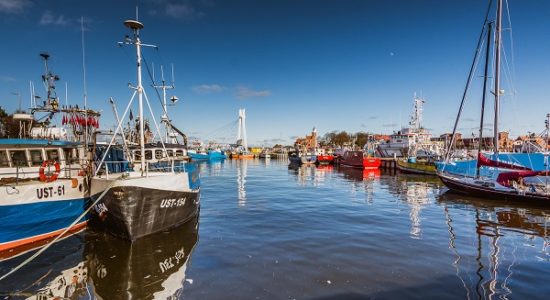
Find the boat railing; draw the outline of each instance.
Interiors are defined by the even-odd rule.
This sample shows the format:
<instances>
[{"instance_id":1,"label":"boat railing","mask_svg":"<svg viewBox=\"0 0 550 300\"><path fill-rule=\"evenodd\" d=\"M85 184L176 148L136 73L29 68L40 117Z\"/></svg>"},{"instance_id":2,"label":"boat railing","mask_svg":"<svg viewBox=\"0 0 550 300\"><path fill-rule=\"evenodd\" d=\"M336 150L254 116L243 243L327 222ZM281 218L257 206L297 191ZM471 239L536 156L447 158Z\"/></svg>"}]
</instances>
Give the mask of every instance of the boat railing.
<instances>
[{"instance_id":1,"label":"boat railing","mask_svg":"<svg viewBox=\"0 0 550 300\"><path fill-rule=\"evenodd\" d=\"M53 181L57 179L68 179L84 175L86 167L86 160L70 159L68 164L65 160L56 160L54 165L49 164L45 167L39 166L15 165L10 168L0 169L0 185L13 184L17 184L30 181L40 180L41 174L46 174L50 179L46 180L46 182ZM55 174L55 179L51 180L53 174ZM55 170L57 169L56 165L59 165L59 171Z\"/></svg>"},{"instance_id":2,"label":"boat railing","mask_svg":"<svg viewBox=\"0 0 550 300\"><path fill-rule=\"evenodd\" d=\"M155 161L145 161L145 170L143 170L143 176L149 176L149 172L164 172L168 173L181 172L185 171L185 160L179 159L167 159L169 160ZM118 161L105 161L100 165L97 166L98 170L97 175L101 176L105 175L108 179L110 174L128 173L129 171L133 171L137 164L132 164L126 161Z\"/></svg>"}]
</instances>

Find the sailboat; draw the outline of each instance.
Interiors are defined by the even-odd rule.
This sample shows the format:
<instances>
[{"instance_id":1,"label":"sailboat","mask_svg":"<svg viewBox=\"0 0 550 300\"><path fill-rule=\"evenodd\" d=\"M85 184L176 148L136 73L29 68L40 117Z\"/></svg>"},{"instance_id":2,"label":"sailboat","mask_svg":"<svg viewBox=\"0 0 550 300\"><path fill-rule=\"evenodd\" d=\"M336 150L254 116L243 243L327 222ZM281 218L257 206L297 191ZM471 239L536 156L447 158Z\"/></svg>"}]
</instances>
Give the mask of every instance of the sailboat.
<instances>
[{"instance_id":1,"label":"sailboat","mask_svg":"<svg viewBox=\"0 0 550 300\"><path fill-rule=\"evenodd\" d=\"M125 41L118 44L135 45L137 61L137 86L131 87L135 90L109 144L101 159L95 166L94 175L91 180L91 193L93 201L99 201L95 206L90 219L90 224L119 237L133 241L142 237L178 226L197 216L199 211L200 191L198 174L193 173L187 164L176 173L173 158L169 156L163 141L161 140L162 149L159 154L167 160L172 162L168 168L151 170L149 165L152 157L148 157L145 148L144 115L143 111L144 97L160 137L160 131L155 121L154 116L143 88L141 72L142 59L141 48L151 46L141 42L139 32L145 26L137 20L126 20L123 24L131 30L133 36L126 36ZM139 108L139 155L130 156L128 148L124 147L128 164L122 164L122 173L111 173L113 162L107 161L107 157L122 129L122 123L137 93ZM106 195L100 200L96 200L97 196L106 189ZM126 147L126 138L122 139Z\"/></svg>"},{"instance_id":2,"label":"sailboat","mask_svg":"<svg viewBox=\"0 0 550 300\"><path fill-rule=\"evenodd\" d=\"M475 175L464 174L449 172L444 169L451 163L449 159L454 141L457 126L473 71L484 35L487 37L485 63L484 79L480 126L479 130L480 140L482 140L485 99L487 88L488 68L491 50L490 48L493 22L488 22L486 18L478 44L478 50L474 59L466 88L455 123L451 140L446 156L446 162L438 165L438 176L448 188L456 192L495 199L504 199L524 201L532 200L539 203L550 203L550 191L548 161L548 153L544 153L546 170L534 170L533 168L510 161L508 162L501 160L499 156L498 125L499 103L502 92L500 88L500 65L501 43L502 13L502 0L498 0L497 4L495 41L494 98L495 103L494 132L494 152L490 157L486 157L481 151L481 143L479 143L478 155ZM481 168L485 168L489 171L481 174Z\"/></svg>"}]
</instances>

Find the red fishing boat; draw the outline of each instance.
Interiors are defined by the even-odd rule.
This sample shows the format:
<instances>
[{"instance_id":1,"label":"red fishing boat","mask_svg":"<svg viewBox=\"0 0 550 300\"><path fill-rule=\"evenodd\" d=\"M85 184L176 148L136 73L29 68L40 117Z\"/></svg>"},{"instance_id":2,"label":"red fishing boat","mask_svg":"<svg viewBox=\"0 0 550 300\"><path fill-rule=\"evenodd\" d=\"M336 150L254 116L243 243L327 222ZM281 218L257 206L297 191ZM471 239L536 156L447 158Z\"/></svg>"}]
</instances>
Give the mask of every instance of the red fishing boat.
<instances>
[{"instance_id":1,"label":"red fishing boat","mask_svg":"<svg viewBox=\"0 0 550 300\"><path fill-rule=\"evenodd\" d=\"M334 161L334 156L332 155L325 154L321 155L317 155L317 163L320 164L332 164Z\"/></svg>"},{"instance_id":2,"label":"red fishing boat","mask_svg":"<svg viewBox=\"0 0 550 300\"><path fill-rule=\"evenodd\" d=\"M377 169L381 166L381 162L380 158L376 157L363 157L363 168L366 169Z\"/></svg>"}]
</instances>

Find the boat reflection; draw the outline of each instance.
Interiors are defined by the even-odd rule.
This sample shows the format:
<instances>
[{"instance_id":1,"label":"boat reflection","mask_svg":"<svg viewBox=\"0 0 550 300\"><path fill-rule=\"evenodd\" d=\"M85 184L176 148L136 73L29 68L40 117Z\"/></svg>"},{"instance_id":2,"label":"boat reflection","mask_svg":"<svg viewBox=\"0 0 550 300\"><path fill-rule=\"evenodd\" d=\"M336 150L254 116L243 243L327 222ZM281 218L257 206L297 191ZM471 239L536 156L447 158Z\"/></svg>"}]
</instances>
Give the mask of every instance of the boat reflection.
<instances>
[{"instance_id":1,"label":"boat reflection","mask_svg":"<svg viewBox=\"0 0 550 300\"><path fill-rule=\"evenodd\" d=\"M361 182L362 181L375 179L380 177L381 173L381 169L361 169L345 167L339 167L338 172L342 173L345 179Z\"/></svg>"},{"instance_id":2,"label":"boat reflection","mask_svg":"<svg viewBox=\"0 0 550 300\"><path fill-rule=\"evenodd\" d=\"M203 160L205 161L200 161L190 162L190 164L195 164L199 171L202 176L206 175L214 177L220 176L221 174L221 170L224 168L225 160L213 160L209 161L207 160Z\"/></svg>"},{"instance_id":3,"label":"boat reflection","mask_svg":"<svg viewBox=\"0 0 550 300\"><path fill-rule=\"evenodd\" d=\"M198 217L181 226L169 231L151 235L137 240L132 243L115 238L109 235L91 232L86 237L85 257L89 274L88 286L92 288L91 293L101 299L111 299L115 296L119 299L176 299L181 295L185 281L185 273L190 256L198 240Z\"/></svg>"},{"instance_id":4,"label":"boat reflection","mask_svg":"<svg viewBox=\"0 0 550 300\"><path fill-rule=\"evenodd\" d=\"M288 166L289 174L295 175L299 186L305 187L308 186L312 186L317 187L325 185L327 179L333 171L334 167L330 165L324 165L316 166L312 164L304 164L300 165L294 164L289 164Z\"/></svg>"},{"instance_id":5,"label":"boat reflection","mask_svg":"<svg viewBox=\"0 0 550 300\"><path fill-rule=\"evenodd\" d=\"M534 259L538 261L550 261L550 244L548 238L549 231L550 215L547 210L533 207L517 206L512 203L495 200L489 201L465 196L446 191L438 197L438 201L443 205L446 222L449 234L449 246L455 257L452 264L456 270L456 275L461 280L468 298L492 298L507 299L512 293L513 275L522 273L523 268L532 266L523 266L523 260ZM453 212L461 213L466 208L473 210L473 217L472 224L465 224L455 225L453 219ZM459 233L466 228L475 230L476 241L463 242L460 238L469 235ZM466 278L467 269L476 269L476 279L473 283L471 278ZM470 261L467 256L471 251L475 252L475 262ZM476 249L467 249L471 245Z\"/></svg>"},{"instance_id":6,"label":"boat reflection","mask_svg":"<svg viewBox=\"0 0 550 300\"><path fill-rule=\"evenodd\" d=\"M21 269L0 282L0 298L5 299L58 299L75 298L85 293L86 282L88 273L83 258L84 246L82 242L84 232L71 236L56 243L49 249ZM20 264L35 252L31 252L0 263L0 274L5 274L16 266Z\"/></svg>"},{"instance_id":7,"label":"boat reflection","mask_svg":"<svg viewBox=\"0 0 550 300\"><path fill-rule=\"evenodd\" d=\"M441 187L443 186L437 177L433 177L420 175L406 174L401 174L395 177L394 189L389 190L397 197L403 200L408 204L409 208L410 229L409 233L411 238L416 239L422 239L422 226L421 222L422 218L421 213L423 208L432 203L435 198L439 193Z\"/></svg>"}]
</instances>

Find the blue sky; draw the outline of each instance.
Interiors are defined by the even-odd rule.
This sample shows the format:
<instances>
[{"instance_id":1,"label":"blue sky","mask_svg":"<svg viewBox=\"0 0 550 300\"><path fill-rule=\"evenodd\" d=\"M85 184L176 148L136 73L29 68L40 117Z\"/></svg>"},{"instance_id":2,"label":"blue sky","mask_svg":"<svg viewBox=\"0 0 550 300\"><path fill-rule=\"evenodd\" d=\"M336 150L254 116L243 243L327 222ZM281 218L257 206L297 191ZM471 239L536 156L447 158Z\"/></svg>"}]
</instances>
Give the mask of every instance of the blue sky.
<instances>
[{"instance_id":1,"label":"blue sky","mask_svg":"<svg viewBox=\"0 0 550 300\"><path fill-rule=\"evenodd\" d=\"M33 81L39 94L44 94L39 81L44 68L38 54L46 50L52 56L51 67L61 78L57 91L64 102L67 81L70 104L83 103L83 81L80 18L85 18L85 42L88 96L90 107L103 110L102 127L113 125L113 119L108 99L113 96L121 111L132 94L126 84L135 82L134 50L130 48L121 48L116 45L128 32L121 22L135 16L135 5L139 4L140 20L145 26L141 33L143 42L158 45L160 50L144 49L146 61L154 64L158 74L160 65L175 66L176 88L173 92L182 100L169 110L174 123L192 136L232 141L236 138L236 121L239 108L246 108L249 144L291 143L293 137L306 135L315 126L321 134L334 130L390 133L408 122L414 92L426 98L423 124L435 134L451 131L488 2L480 0L448 1L425 0L351 1L228 1L212 0L70 1L0 0L0 35L3 39L0 55L0 104L10 112L17 108L17 92L21 92L24 108L30 104L29 81ZM546 113L550 112L550 0L508 0L512 29L505 32L507 62L503 63L513 80L504 80L505 96L502 103L501 128L515 135L542 131ZM477 75L460 128L465 135L477 130L481 79ZM158 108L158 99L153 90L147 89L151 104ZM148 77L144 75L144 83L150 84ZM510 29L507 14L505 26Z\"/></svg>"}]
</instances>

